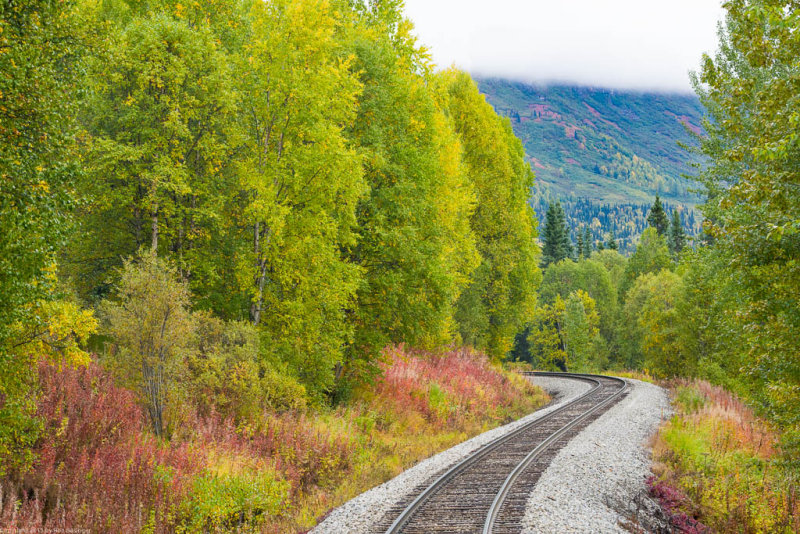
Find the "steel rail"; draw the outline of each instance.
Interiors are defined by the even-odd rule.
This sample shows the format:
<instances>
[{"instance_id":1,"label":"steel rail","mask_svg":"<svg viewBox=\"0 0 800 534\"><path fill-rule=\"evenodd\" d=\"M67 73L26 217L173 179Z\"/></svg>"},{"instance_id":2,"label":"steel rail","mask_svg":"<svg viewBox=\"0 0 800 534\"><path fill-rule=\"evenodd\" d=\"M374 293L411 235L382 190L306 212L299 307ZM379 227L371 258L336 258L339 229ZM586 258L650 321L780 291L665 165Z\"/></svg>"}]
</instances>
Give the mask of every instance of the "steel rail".
<instances>
[{"instance_id":1,"label":"steel rail","mask_svg":"<svg viewBox=\"0 0 800 534\"><path fill-rule=\"evenodd\" d=\"M590 375L567 373L557 373L538 372L525 374L537 376L551 376L585 381L595 384L588 391L547 414L521 426L517 429L493 440L461 461L454 465L423 491L413 500L393 522L385 534L398 534L425 502L458 474L500 446L535 426L547 420L552 418L593 394L602 387L601 382L594 377L598 375Z\"/></svg>"},{"instance_id":2,"label":"steel rail","mask_svg":"<svg viewBox=\"0 0 800 534\"><path fill-rule=\"evenodd\" d=\"M603 377L616 379L622 383L622 387L610 397L595 405L576 417L552 434L532 450L514 469L507 477L497 494L488 512L482 534L491 534L502 507L513 485L518 478L533 461L565 434L595 412L615 401L626 392L629 386L626 380L615 377Z\"/></svg>"}]
</instances>

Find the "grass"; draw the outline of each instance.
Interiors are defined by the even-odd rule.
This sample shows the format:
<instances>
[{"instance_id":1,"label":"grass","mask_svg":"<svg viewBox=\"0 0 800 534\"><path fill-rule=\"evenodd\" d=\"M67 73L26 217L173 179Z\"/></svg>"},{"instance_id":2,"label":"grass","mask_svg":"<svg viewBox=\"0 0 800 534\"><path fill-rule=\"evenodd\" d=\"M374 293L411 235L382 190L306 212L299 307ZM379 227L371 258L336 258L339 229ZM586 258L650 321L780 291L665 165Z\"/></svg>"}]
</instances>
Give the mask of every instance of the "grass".
<instances>
[{"instance_id":1,"label":"grass","mask_svg":"<svg viewBox=\"0 0 800 534\"><path fill-rule=\"evenodd\" d=\"M779 447L779 434L751 411L740 399L724 389L699 380L670 383L676 415L661 428L654 445L655 476L650 482L651 492L659 498L676 526L687 532L788 533L800 531L800 503L796 475L784 463L784 456Z\"/></svg>"},{"instance_id":2,"label":"grass","mask_svg":"<svg viewBox=\"0 0 800 534\"><path fill-rule=\"evenodd\" d=\"M615 371L609 370L602 373L623 378L629 378L639 380L645 382L652 383L656 383L656 380L651 376L647 370L642 371L634 370L621 370Z\"/></svg>"},{"instance_id":3,"label":"grass","mask_svg":"<svg viewBox=\"0 0 800 534\"><path fill-rule=\"evenodd\" d=\"M546 394L519 376L495 367L483 356L463 349L431 354L394 347L386 350L382 380L363 390L347 405L315 411L266 412L250 421L233 421L211 413L202 417L186 409L183 427L168 440L158 441L151 434L134 393L117 385L96 362L85 368L60 370L44 363L40 368L39 414L44 425L33 468L26 473L12 473L0 482L0 522L4 527L53 529L86 528L93 532L299 532L309 530L329 509L394 476L423 459L479 433L531 412L547 402Z\"/></svg>"}]
</instances>

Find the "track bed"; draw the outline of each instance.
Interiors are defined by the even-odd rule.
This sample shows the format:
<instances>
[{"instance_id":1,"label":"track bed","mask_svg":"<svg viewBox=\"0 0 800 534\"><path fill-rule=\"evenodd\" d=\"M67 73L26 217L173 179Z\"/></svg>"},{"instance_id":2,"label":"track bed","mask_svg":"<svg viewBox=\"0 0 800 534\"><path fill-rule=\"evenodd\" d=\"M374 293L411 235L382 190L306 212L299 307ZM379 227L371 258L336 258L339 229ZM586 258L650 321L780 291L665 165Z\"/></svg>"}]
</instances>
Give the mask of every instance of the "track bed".
<instances>
[{"instance_id":1,"label":"track bed","mask_svg":"<svg viewBox=\"0 0 800 534\"><path fill-rule=\"evenodd\" d=\"M621 379L601 376L549 373L537 373L537 375L590 382L592 386L589 391L558 409L484 446L451 468L432 477L431 481L417 488L410 497L393 508L377 523L375 532L418 534L439 533L515 533L520 531L528 495L552 459L565 444L626 394L628 385Z\"/></svg>"}]
</instances>

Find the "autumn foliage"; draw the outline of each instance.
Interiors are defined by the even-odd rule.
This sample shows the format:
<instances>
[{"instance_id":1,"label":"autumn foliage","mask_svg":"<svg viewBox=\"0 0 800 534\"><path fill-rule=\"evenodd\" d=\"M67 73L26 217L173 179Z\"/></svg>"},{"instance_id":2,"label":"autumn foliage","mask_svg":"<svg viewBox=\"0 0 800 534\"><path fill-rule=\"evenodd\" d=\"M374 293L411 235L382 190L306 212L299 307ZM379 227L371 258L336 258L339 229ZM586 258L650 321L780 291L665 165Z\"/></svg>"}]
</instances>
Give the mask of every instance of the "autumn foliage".
<instances>
[{"instance_id":1,"label":"autumn foliage","mask_svg":"<svg viewBox=\"0 0 800 534\"><path fill-rule=\"evenodd\" d=\"M655 471L658 476L649 481L651 492L660 501L675 525L687 532L743 532L764 533L800 531L800 498L796 481L785 462L786 456L781 454L779 436L764 420L760 419L736 396L722 388L701 380L677 380L671 384L677 413L660 431L654 447Z\"/></svg>"},{"instance_id":2,"label":"autumn foliage","mask_svg":"<svg viewBox=\"0 0 800 534\"><path fill-rule=\"evenodd\" d=\"M510 377L499 373L487 364L486 357L467 349L454 350L439 356L429 357L404 351L401 346L385 350L388 361L382 378L376 387L373 403L388 410L412 412L424 415L428 421L437 426L457 426L467 419L474 418L501 421L507 418L518 402L519 389L532 393L534 388L526 382L512 382Z\"/></svg>"},{"instance_id":3,"label":"autumn foliage","mask_svg":"<svg viewBox=\"0 0 800 534\"><path fill-rule=\"evenodd\" d=\"M349 407L315 413L304 411L267 411L248 421L236 422L233 417L211 412L200 416L187 407L185 428L167 440L158 440L149 429L149 421L133 391L116 385L112 377L96 362L75 369L42 362L38 368L41 391L37 409L44 426L34 451L36 459L30 470L12 473L2 481L0 497L0 525L17 527L87 528L94 532L122 532L225 531L235 528L246 531L289 531L306 529L321 512L351 493L367 489L352 481L360 475L369 481L386 478L433 451L405 435L412 426L428 441L442 446L516 417L542 402L543 397L526 382L492 368L485 356L464 350L435 355L408 352L399 347L385 350L384 378L371 394L367 392Z\"/></svg>"}]
</instances>

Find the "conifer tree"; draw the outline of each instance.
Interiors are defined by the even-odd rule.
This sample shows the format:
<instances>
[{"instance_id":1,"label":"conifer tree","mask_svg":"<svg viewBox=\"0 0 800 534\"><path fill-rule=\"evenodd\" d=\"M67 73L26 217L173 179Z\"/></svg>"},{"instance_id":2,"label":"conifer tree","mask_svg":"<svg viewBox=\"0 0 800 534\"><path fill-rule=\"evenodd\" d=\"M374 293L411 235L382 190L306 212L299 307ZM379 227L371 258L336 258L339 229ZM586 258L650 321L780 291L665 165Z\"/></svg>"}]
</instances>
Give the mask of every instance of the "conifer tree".
<instances>
[{"instance_id":1,"label":"conifer tree","mask_svg":"<svg viewBox=\"0 0 800 534\"><path fill-rule=\"evenodd\" d=\"M657 193L655 201L648 215L647 220L649 226L655 228L659 235L664 235L667 233L669 226L669 221L658 194Z\"/></svg>"},{"instance_id":2,"label":"conifer tree","mask_svg":"<svg viewBox=\"0 0 800 534\"><path fill-rule=\"evenodd\" d=\"M668 241L669 249L671 253L676 254L680 253L684 247L686 242L686 236L679 213L676 208L673 212L672 220L669 232Z\"/></svg>"},{"instance_id":3,"label":"conifer tree","mask_svg":"<svg viewBox=\"0 0 800 534\"><path fill-rule=\"evenodd\" d=\"M548 207L543 234L542 267L546 267L550 264L572 257L573 251L563 209L560 203L556 202Z\"/></svg>"},{"instance_id":4,"label":"conifer tree","mask_svg":"<svg viewBox=\"0 0 800 534\"><path fill-rule=\"evenodd\" d=\"M577 234L577 259L581 259L585 257L585 248L584 235L580 230Z\"/></svg>"},{"instance_id":5,"label":"conifer tree","mask_svg":"<svg viewBox=\"0 0 800 534\"><path fill-rule=\"evenodd\" d=\"M591 256L594 246L592 235L591 231L588 225L585 227L583 240L584 246L584 257L588 258Z\"/></svg>"},{"instance_id":6,"label":"conifer tree","mask_svg":"<svg viewBox=\"0 0 800 534\"><path fill-rule=\"evenodd\" d=\"M566 258L574 258L576 251L571 238L571 230L566 220L566 216L562 206L558 203L560 226L562 228L561 241L563 249L564 249Z\"/></svg>"},{"instance_id":7,"label":"conifer tree","mask_svg":"<svg viewBox=\"0 0 800 534\"><path fill-rule=\"evenodd\" d=\"M616 250L618 249L618 245L615 239L615 235L612 229L610 236L606 245L607 248L611 250Z\"/></svg>"}]
</instances>

